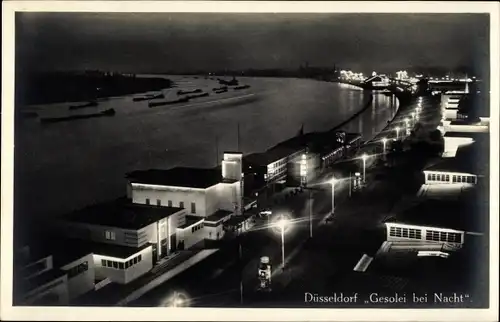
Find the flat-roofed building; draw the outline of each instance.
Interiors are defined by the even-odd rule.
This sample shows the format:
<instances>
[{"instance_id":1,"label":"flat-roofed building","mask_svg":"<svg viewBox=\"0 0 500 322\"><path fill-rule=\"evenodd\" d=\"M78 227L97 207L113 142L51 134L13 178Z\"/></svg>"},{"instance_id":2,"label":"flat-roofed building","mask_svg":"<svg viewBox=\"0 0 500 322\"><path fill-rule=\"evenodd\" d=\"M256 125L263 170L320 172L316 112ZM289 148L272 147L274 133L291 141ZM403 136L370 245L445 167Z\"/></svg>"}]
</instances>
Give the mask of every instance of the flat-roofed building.
<instances>
[{"instance_id":1,"label":"flat-roofed building","mask_svg":"<svg viewBox=\"0 0 500 322\"><path fill-rule=\"evenodd\" d=\"M204 235L197 230L193 231L186 214L186 210L179 207L174 207L138 204L132 203L124 197L117 200L90 206L65 216L59 223L60 232L69 238L78 239L89 244L92 250L97 279L109 278L112 282L126 284L149 271L158 260L178 250L183 249L203 240ZM198 217L201 224L204 219Z\"/></svg>"},{"instance_id":2,"label":"flat-roofed building","mask_svg":"<svg viewBox=\"0 0 500 322\"><path fill-rule=\"evenodd\" d=\"M442 158L436 163L428 167L423 171L425 178L425 184L461 184L465 185L476 184L478 183L478 178L488 178L489 168L488 162L484 162L485 152L482 146L474 144L458 147L455 157L451 158Z\"/></svg>"},{"instance_id":3,"label":"flat-roofed building","mask_svg":"<svg viewBox=\"0 0 500 322\"><path fill-rule=\"evenodd\" d=\"M487 150L486 146L489 146L489 132L460 132L448 131L443 135L444 143L444 149L442 157L444 158L455 157L457 150L461 147L468 145L473 144L479 145L485 147L485 151Z\"/></svg>"},{"instance_id":4,"label":"flat-roofed building","mask_svg":"<svg viewBox=\"0 0 500 322\"><path fill-rule=\"evenodd\" d=\"M233 215L240 215L243 210L243 191L242 154L237 152L225 152L221 168L198 168L178 167L166 170L156 169L135 171L127 174L127 179L129 183L129 197L135 204L155 205L159 207L176 207L184 209L186 214L204 220L221 211L229 212ZM215 231L202 229L198 234L204 238L217 239L224 237L221 231L223 220L214 222L210 220L210 225L216 225ZM187 236L186 229L191 230L192 226L186 226L184 232L179 235ZM183 222L179 227L183 227L187 223Z\"/></svg>"},{"instance_id":5,"label":"flat-roofed building","mask_svg":"<svg viewBox=\"0 0 500 322\"><path fill-rule=\"evenodd\" d=\"M37 244L32 246L28 245L24 246L20 253L15 251L14 274L14 305L66 305L72 300L94 289L95 274L92 253L89 248L76 247L65 240L53 237L48 241L42 240Z\"/></svg>"},{"instance_id":6,"label":"flat-roofed building","mask_svg":"<svg viewBox=\"0 0 500 322\"><path fill-rule=\"evenodd\" d=\"M409 248L421 246L431 249L451 251L460 249L470 236L481 235L485 232L485 215L484 211L488 205L480 189L461 189L457 191L460 196L455 199L448 198L429 198L425 195L418 198L415 205L385 220L387 238L387 242L402 243Z\"/></svg>"}]
</instances>

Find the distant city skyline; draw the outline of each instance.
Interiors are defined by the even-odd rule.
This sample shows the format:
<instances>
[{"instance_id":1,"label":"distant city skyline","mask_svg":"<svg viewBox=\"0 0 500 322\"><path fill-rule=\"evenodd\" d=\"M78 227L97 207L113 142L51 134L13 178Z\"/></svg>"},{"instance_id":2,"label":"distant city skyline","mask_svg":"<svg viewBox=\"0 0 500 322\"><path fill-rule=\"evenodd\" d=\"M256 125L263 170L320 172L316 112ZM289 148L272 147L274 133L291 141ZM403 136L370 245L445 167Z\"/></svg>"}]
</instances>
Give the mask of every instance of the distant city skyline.
<instances>
[{"instance_id":1,"label":"distant city skyline","mask_svg":"<svg viewBox=\"0 0 500 322\"><path fill-rule=\"evenodd\" d=\"M476 73L486 75L489 69L489 18L487 14L284 14L142 13L18 13L16 19L16 67L21 70L74 70L97 69L136 73L147 73L169 71L180 73L202 70L285 69L295 69L307 63L311 66L345 68L365 72L376 70L386 72L415 67L436 67L453 70L466 68Z\"/></svg>"}]
</instances>

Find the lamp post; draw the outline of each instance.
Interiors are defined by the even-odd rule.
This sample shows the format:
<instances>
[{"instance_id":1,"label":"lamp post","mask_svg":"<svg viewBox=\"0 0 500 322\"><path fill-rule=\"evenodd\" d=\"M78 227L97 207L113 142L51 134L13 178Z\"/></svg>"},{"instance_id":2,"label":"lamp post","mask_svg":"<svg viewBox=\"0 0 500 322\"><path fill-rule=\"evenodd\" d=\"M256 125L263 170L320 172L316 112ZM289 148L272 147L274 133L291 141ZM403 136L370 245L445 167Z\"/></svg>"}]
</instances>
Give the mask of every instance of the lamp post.
<instances>
[{"instance_id":1,"label":"lamp post","mask_svg":"<svg viewBox=\"0 0 500 322\"><path fill-rule=\"evenodd\" d=\"M363 183L366 183L366 161L368 157L367 154L363 154L362 156L363 164Z\"/></svg>"},{"instance_id":2,"label":"lamp post","mask_svg":"<svg viewBox=\"0 0 500 322\"><path fill-rule=\"evenodd\" d=\"M335 192L335 185L336 179L334 178L333 177L330 181L331 187L332 185L331 201L331 205L332 210L331 212L333 217L335 206L335 200L334 196Z\"/></svg>"},{"instance_id":3,"label":"lamp post","mask_svg":"<svg viewBox=\"0 0 500 322\"><path fill-rule=\"evenodd\" d=\"M405 123L406 131L406 135L410 134L409 133L409 123L411 121L407 118L404 119Z\"/></svg>"},{"instance_id":4,"label":"lamp post","mask_svg":"<svg viewBox=\"0 0 500 322\"><path fill-rule=\"evenodd\" d=\"M399 140L399 132L400 128L398 127L395 128L396 134L396 140Z\"/></svg>"},{"instance_id":5,"label":"lamp post","mask_svg":"<svg viewBox=\"0 0 500 322\"><path fill-rule=\"evenodd\" d=\"M285 267L285 254L284 256L285 248L285 241L284 237L285 233L285 230L289 224L289 221L283 216L277 221L276 225L279 229L281 234L281 243L282 263L282 268L284 271Z\"/></svg>"},{"instance_id":6,"label":"lamp post","mask_svg":"<svg viewBox=\"0 0 500 322\"><path fill-rule=\"evenodd\" d=\"M383 137L385 138L381 138L383 139L381 140L383 144L383 153L385 156L386 150L386 148L387 138Z\"/></svg>"}]
</instances>

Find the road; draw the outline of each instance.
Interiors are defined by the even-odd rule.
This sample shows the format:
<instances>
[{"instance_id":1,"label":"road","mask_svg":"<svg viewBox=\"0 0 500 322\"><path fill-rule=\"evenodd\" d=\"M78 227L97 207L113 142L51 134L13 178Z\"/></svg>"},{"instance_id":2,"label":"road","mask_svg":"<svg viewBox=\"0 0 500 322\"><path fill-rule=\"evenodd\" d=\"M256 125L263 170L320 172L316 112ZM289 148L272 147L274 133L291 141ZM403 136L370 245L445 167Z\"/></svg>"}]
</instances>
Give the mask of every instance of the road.
<instances>
[{"instance_id":1,"label":"road","mask_svg":"<svg viewBox=\"0 0 500 322\"><path fill-rule=\"evenodd\" d=\"M312 192L313 202L313 238L309 240L309 200L307 192L301 193L287 200L286 205L274 206L273 212L277 215L285 212L292 216L293 225L285 237L286 270L279 269L281 258L280 235L267 226L265 219L260 219L255 228L241 237L242 253L242 261L238 260L238 242L234 241L213 256L183 273L173 280L163 284L129 305L132 306L164 306L174 291L185 293L191 300L189 306L220 307L289 305L296 306L303 302L304 290L320 290L327 291L334 276L350 271L364 253L374 253L385 239L383 221L404 193L412 193L417 186L399 174L411 160L402 158L393 168L388 168L376 162L377 158L371 158L367 165L367 184L362 191L349 196L349 185L343 181L335 187L336 208L333 222L325 224L323 219L331 212L331 189L329 184L317 185L318 189ZM258 292L257 268L261 256L269 256L273 265L272 292L268 293ZM380 148L372 144L365 147L360 153L372 153ZM240 275L243 282L243 304L240 295ZM404 110L398 118L405 117ZM359 160L352 161L359 164Z\"/></svg>"}]
</instances>

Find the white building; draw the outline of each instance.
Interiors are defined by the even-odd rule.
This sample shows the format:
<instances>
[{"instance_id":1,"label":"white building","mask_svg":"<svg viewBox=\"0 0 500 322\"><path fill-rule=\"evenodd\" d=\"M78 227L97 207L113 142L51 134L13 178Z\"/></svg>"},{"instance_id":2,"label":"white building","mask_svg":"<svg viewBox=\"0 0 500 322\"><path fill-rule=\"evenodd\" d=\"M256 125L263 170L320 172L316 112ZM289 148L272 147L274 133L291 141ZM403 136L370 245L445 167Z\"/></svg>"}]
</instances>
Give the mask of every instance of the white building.
<instances>
[{"instance_id":1,"label":"white building","mask_svg":"<svg viewBox=\"0 0 500 322\"><path fill-rule=\"evenodd\" d=\"M129 183L129 197L134 204L155 205L159 207L176 207L185 209L186 221L176 227L179 238L183 238L185 247L191 245L199 239L219 239L223 237L222 224L234 214L241 214L243 207L242 203L243 191L242 154L235 152L225 152L221 169L215 168L208 169L179 167L167 170L153 170L135 171L127 175ZM204 228L207 223L209 229L193 229L198 226ZM192 235L197 237L190 236L190 230Z\"/></svg>"},{"instance_id":2,"label":"white building","mask_svg":"<svg viewBox=\"0 0 500 322\"><path fill-rule=\"evenodd\" d=\"M113 282L124 284L129 282L151 270L155 262L165 256L180 249L185 249L203 239L203 234L191 228L202 223L202 219L192 223L186 214L186 210L182 208L135 204L123 199L114 201L91 206L66 216L60 224L61 232L68 237L85 241L93 251L93 258L95 265L95 274L97 280L109 278Z\"/></svg>"},{"instance_id":3,"label":"white building","mask_svg":"<svg viewBox=\"0 0 500 322\"><path fill-rule=\"evenodd\" d=\"M477 189L464 190L463 188L453 187L455 198L449 198L450 191L443 191L434 194L441 197L430 197L424 195L417 199L417 204L409 209L386 220L386 240L396 246L402 245L409 249L420 249L424 248L429 250L452 251L460 249L470 236L482 235L485 230L484 219L486 215L483 211L487 205L483 202L481 207L476 197ZM441 196L448 194L446 199Z\"/></svg>"},{"instance_id":4,"label":"white building","mask_svg":"<svg viewBox=\"0 0 500 322\"><path fill-rule=\"evenodd\" d=\"M74 299L94 289L94 283L95 275L93 258L92 254L88 249L71 247L69 244L64 244L68 249L64 252L60 249L53 254L48 254L47 248L40 245L33 247L25 246L21 253L17 253L16 256L14 275L14 304L35 306L40 305L67 305Z\"/></svg>"},{"instance_id":5,"label":"white building","mask_svg":"<svg viewBox=\"0 0 500 322\"><path fill-rule=\"evenodd\" d=\"M479 132L462 132L448 131L443 135L444 143L444 151L442 157L444 158L455 157L458 149L465 146L475 143L480 144L484 144L488 139L489 133Z\"/></svg>"},{"instance_id":6,"label":"white building","mask_svg":"<svg viewBox=\"0 0 500 322\"><path fill-rule=\"evenodd\" d=\"M478 177L483 177L487 176L487 164L480 162L483 152L480 145L472 144L464 145L458 148L455 157L451 158L443 158L433 165L428 167L423 171L425 179L425 184L452 184L473 185L478 183Z\"/></svg>"}]
</instances>

